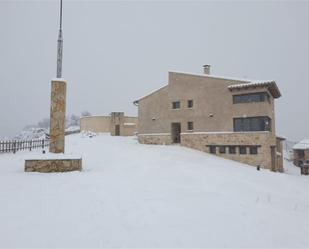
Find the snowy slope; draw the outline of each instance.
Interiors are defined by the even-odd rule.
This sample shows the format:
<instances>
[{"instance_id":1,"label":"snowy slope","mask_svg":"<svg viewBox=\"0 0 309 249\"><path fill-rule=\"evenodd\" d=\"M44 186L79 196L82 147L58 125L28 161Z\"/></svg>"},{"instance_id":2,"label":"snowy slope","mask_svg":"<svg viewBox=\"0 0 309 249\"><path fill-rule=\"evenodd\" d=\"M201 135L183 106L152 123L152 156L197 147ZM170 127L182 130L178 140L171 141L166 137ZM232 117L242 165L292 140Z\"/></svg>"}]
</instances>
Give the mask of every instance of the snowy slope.
<instances>
[{"instance_id":1,"label":"snowy slope","mask_svg":"<svg viewBox=\"0 0 309 249\"><path fill-rule=\"evenodd\" d=\"M15 154L0 154L0 247L143 247L172 247L176 248L183 247L309 247L309 177L304 176L274 173L266 170L258 171L253 167L227 160L179 146L140 145L134 138L114 137L103 135L90 138L79 134L66 137L67 153L83 154L84 172L79 172L47 174L23 172L23 156L29 156L30 152L19 152Z\"/></svg>"}]
</instances>

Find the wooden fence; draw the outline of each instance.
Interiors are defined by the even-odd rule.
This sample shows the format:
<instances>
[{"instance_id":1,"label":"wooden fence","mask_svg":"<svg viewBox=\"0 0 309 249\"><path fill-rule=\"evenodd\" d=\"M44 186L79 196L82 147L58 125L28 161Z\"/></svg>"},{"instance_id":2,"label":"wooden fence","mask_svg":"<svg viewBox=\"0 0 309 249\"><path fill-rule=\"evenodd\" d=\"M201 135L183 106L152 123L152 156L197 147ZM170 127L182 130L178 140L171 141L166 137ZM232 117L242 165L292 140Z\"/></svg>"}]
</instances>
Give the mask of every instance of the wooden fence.
<instances>
[{"instance_id":1,"label":"wooden fence","mask_svg":"<svg viewBox=\"0 0 309 249\"><path fill-rule=\"evenodd\" d=\"M25 150L30 150L40 148L44 149L44 148L49 146L49 140L47 139L35 139L33 140L14 140L4 141L0 141L0 153L6 153L11 152L15 153L16 151Z\"/></svg>"}]
</instances>

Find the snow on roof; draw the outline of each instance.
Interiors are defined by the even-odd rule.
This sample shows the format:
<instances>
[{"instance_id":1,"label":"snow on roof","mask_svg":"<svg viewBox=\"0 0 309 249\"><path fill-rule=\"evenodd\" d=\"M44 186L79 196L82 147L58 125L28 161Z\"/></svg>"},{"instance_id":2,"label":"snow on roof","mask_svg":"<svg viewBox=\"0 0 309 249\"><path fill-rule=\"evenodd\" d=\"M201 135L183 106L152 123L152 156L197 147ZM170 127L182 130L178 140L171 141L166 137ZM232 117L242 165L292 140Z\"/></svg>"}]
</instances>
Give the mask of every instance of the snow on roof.
<instances>
[{"instance_id":1,"label":"snow on roof","mask_svg":"<svg viewBox=\"0 0 309 249\"><path fill-rule=\"evenodd\" d=\"M248 83L240 84L233 84L227 87L231 90L236 89L241 89L253 87L267 87L269 91L272 95L274 98L278 98L282 95L281 94L277 86L275 81L271 80L267 81L252 81Z\"/></svg>"},{"instance_id":2,"label":"snow on roof","mask_svg":"<svg viewBox=\"0 0 309 249\"><path fill-rule=\"evenodd\" d=\"M169 73L173 73L182 74L201 77L212 78L228 80L235 81L237 81L241 84L233 84L228 87L230 90L235 89L245 88L252 87L269 87L269 90L271 94L272 94L274 98L278 98L282 95L281 94L274 80L256 80L244 78L238 78L226 76L220 76L208 74L200 74L184 72L176 71L169 71ZM165 87L166 87L166 85L154 91L134 101L133 103L137 105L138 101L155 93Z\"/></svg>"},{"instance_id":3,"label":"snow on roof","mask_svg":"<svg viewBox=\"0 0 309 249\"><path fill-rule=\"evenodd\" d=\"M48 153L46 154L42 154L28 155L24 157L24 160L63 160L76 159L80 159L82 158L81 155L76 154L72 154L54 153Z\"/></svg>"},{"instance_id":4,"label":"snow on roof","mask_svg":"<svg viewBox=\"0 0 309 249\"><path fill-rule=\"evenodd\" d=\"M301 141L293 146L293 149L304 149L302 150L306 149L309 149L309 139L305 139Z\"/></svg>"},{"instance_id":5,"label":"snow on roof","mask_svg":"<svg viewBox=\"0 0 309 249\"><path fill-rule=\"evenodd\" d=\"M200 74L184 72L176 71L168 71L171 73L185 74L188 75L204 77L211 78L215 78L219 79L230 80L244 82L252 82L256 80L250 80L250 79L234 77L224 76L220 76L209 74Z\"/></svg>"},{"instance_id":6,"label":"snow on roof","mask_svg":"<svg viewBox=\"0 0 309 249\"><path fill-rule=\"evenodd\" d=\"M53 78L52 81L61 82L65 82L67 81L63 78Z\"/></svg>"}]
</instances>

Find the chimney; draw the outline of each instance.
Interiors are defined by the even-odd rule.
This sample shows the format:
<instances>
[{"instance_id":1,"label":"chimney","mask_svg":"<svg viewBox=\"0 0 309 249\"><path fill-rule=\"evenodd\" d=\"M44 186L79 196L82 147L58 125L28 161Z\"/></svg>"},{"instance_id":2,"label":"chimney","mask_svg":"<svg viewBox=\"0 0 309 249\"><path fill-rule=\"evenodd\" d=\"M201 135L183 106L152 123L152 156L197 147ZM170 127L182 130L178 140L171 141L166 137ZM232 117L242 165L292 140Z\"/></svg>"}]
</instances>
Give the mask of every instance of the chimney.
<instances>
[{"instance_id":1,"label":"chimney","mask_svg":"<svg viewBox=\"0 0 309 249\"><path fill-rule=\"evenodd\" d=\"M209 75L210 73L210 65L203 65L204 73L205 74Z\"/></svg>"}]
</instances>

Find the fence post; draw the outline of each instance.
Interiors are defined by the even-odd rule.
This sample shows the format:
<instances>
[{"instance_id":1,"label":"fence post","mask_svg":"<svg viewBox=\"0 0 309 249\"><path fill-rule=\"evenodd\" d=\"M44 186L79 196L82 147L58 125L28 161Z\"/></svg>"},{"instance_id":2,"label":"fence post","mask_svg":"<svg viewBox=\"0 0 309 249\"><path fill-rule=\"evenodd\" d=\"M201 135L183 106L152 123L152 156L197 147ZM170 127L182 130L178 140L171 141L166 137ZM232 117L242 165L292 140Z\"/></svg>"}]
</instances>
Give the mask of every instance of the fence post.
<instances>
[{"instance_id":1,"label":"fence post","mask_svg":"<svg viewBox=\"0 0 309 249\"><path fill-rule=\"evenodd\" d=\"M15 155L16 151L16 140L14 140L13 143L13 152Z\"/></svg>"}]
</instances>

